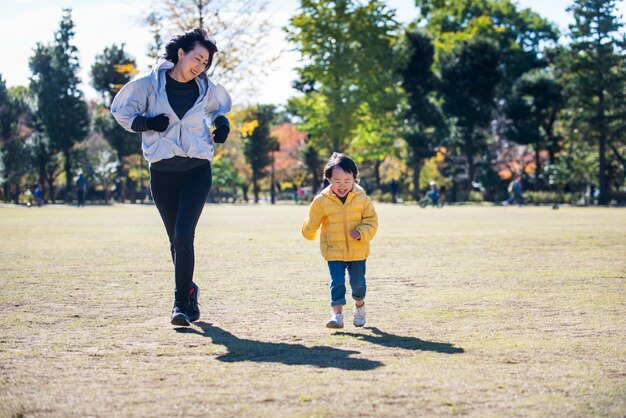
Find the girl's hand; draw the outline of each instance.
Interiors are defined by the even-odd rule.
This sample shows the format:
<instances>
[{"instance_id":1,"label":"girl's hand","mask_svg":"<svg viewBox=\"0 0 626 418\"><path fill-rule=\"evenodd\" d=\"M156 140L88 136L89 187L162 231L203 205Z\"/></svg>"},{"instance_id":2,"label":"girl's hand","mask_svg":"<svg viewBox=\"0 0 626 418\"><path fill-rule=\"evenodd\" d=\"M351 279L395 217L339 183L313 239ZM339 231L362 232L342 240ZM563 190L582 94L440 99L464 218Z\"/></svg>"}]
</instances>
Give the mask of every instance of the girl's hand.
<instances>
[{"instance_id":1,"label":"girl's hand","mask_svg":"<svg viewBox=\"0 0 626 418\"><path fill-rule=\"evenodd\" d=\"M351 231L350 234L351 237L356 240L360 240L361 238L361 236L359 231L355 229L356 230Z\"/></svg>"}]
</instances>

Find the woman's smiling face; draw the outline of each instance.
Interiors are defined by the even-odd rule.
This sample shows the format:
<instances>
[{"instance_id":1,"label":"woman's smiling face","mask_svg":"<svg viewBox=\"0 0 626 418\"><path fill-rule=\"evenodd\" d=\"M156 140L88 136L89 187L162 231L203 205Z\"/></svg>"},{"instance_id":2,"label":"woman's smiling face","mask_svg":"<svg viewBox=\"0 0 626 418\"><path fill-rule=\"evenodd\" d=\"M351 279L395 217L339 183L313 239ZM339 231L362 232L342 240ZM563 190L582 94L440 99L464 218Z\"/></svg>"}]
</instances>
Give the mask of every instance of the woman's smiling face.
<instances>
[{"instance_id":1,"label":"woman's smiling face","mask_svg":"<svg viewBox=\"0 0 626 418\"><path fill-rule=\"evenodd\" d=\"M184 81L187 82L192 80L206 70L207 68L209 57L209 52L205 47L200 44L196 44L194 48L186 53L181 49L178 50L178 57L179 59L177 65L180 69L180 73Z\"/></svg>"},{"instance_id":2,"label":"woman's smiling face","mask_svg":"<svg viewBox=\"0 0 626 418\"><path fill-rule=\"evenodd\" d=\"M333 168L332 175L329 181L332 192L339 197L345 197L352 189L355 182L354 175L351 173L347 173L342 169L337 166Z\"/></svg>"}]
</instances>

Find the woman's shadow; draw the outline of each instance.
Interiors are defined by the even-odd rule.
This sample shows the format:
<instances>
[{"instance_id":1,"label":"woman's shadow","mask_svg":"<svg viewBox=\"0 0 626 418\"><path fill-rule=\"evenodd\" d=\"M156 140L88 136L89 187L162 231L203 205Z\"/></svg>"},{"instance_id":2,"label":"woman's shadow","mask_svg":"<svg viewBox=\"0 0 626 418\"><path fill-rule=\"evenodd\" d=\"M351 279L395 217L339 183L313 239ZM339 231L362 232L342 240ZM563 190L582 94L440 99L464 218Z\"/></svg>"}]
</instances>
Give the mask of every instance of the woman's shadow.
<instances>
[{"instance_id":1,"label":"woman's shadow","mask_svg":"<svg viewBox=\"0 0 626 418\"><path fill-rule=\"evenodd\" d=\"M227 348L228 353L218 356L217 360L225 362L251 361L258 362L272 362L290 365L310 365L323 368L335 368L347 370L371 370L382 366L383 362L350 357L353 354L359 354L359 351L353 351L321 346L309 347L299 344L275 343L258 341L240 338L227 331L208 323L200 321L193 323L201 329L201 331L195 328L175 328L176 332L197 334L210 338L214 344L222 345Z\"/></svg>"},{"instance_id":2,"label":"woman's shadow","mask_svg":"<svg viewBox=\"0 0 626 418\"><path fill-rule=\"evenodd\" d=\"M456 347L453 344L421 340L421 339L413 337L407 337L386 333L375 327L365 327L366 330L371 330L373 335L360 333L338 332L334 335L340 335L351 336L361 340L387 347L396 348L400 348L410 350L431 351L439 353L452 354L464 353L464 348Z\"/></svg>"}]
</instances>

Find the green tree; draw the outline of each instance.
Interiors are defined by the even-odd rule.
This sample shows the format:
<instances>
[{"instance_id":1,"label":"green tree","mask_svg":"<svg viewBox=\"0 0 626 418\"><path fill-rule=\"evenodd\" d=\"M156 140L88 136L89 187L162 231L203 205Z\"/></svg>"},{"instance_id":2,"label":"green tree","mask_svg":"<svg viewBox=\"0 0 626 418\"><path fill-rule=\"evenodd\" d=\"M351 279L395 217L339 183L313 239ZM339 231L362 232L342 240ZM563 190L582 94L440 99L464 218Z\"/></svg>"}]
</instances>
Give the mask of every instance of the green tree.
<instances>
[{"instance_id":1,"label":"green tree","mask_svg":"<svg viewBox=\"0 0 626 418\"><path fill-rule=\"evenodd\" d=\"M22 177L30 170L32 162L27 144L27 139L32 131L32 115L26 102L26 98L21 88L7 89L5 82L0 74L0 183L3 187L3 196L6 201L12 200L17 204Z\"/></svg>"},{"instance_id":2,"label":"green tree","mask_svg":"<svg viewBox=\"0 0 626 418\"><path fill-rule=\"evenodd\" d=\"M254 202L258 203L260 190L259 181L268 175L266 168L272 163L272 153L277 150L278 141L270 135L270 129L276 115L274 105L259 105L249 110L247 121L250 125L250 129L245 130L241 133L244 139L244 154L248 163L250 164L252 173L252 181L254 196Z\"/></svg>"},{"instance_id":3,"label":"green tree","mask_svg":"<svg viewBox=\"0 0 626 418\"><path fill-rule=\"evenodd\" d=\"M113 98L121 88L123 86L130 81L133 76L137 74L136 63L134 59L126 53L124 49L125 45L123 43L118 47L115 43L109 47L105 47L102 53L96 56L90 72L93 88L101 94L102 102L109 109Z\"/></svg>"},{"instance_id":4,"label":"green tree","mask_svg":"<svg viewBox=\"0 0 626 418\"><path fill-rule=\"evenodd\" d=\"M523 74L535 68L541 68L547 65L542 53L546 46L557 43L559 33L556 26L529 9L519 9L517 3L510 0L417 0L416 3L420 10L425 29L433 36L436 44L437 55L441 57L450 52L460 43L478 37L491 39L497 46L499 51L502 81L499 87L498 96L507 97L515 81Z\"/></svg>"},{"instance_id":5,"label":"green tree","mask_svg":"<svg viewBox=\"0 0 626 418\"><path fill-rule=\"evenodd\" d=\"M55 41L50 45L45 46L38 43L29 64L32 72L30 88L37 100L37 114L43 125L52 149L60 151L63 155L66 180L66 201L71 199L72 181L72 157L71 152L73 145L81 140L87 135L89 128L89 117L85 100L79 86L78 72L80 67L77 48L71 43L74 36L74 24L71 17L71 9L63 9L63 14L58 31L55 34Z\"/></svg>"},{"instance_id":6,"label":"green tree","mask_svg":"<svg viewBox=\"0 0 626 418\"><path fill-rule=\"evenodd\" d=\"M482 155L487 149L489 134L488 129L492 120L495 104L494 100L496 88L501 79L501 74L498 68L499 60L499 54L496 46L488 40L478 38L460 44L453 52L445 58L442 68L442 85L441 90L444 98L443 111L453 119L454 128L451 138L452 145L467 159L468 175L468 191L475 178L475 157Z\"/></svg>"},{"instance_id":7,"label":"green tree","mask_svg":"<svg viewBox=\"0 0 626 418\"><path fill-rule=\"evenodd\" d=\"M435 155L435 149L439 144L444 131L445 123L435 96L436 91L439 86L439 81L433 70L435 50L432 40L426 33L419 31L415 31L406 33L407 53L407 61L405 67L399 72L402 76L402 86L406 92L408 100L404 137L409 149L409 164L413 171L412 181L413 187L413 198L418 201L420 197L420 174L425 160Z\"/></svg>"},{"instance_id":8,"label":"green tree","mask_svg":"<svg viewBox=\"0 0 626 418\"><path fill-rule=\"evenodd\" d=\"M135 60L124 51L124 43L120 47L114 44L110 47L106 47L102 53L97 55L94 63L91 68L92 85L101 95L104 106L96 109L93 121L95 129L99 131L114 149L118 160L117 176L122 179L127 178L127 174L124 165L124 158L132 154L141 153L140 142L137 134L126 131L116 122L109 110L111 101L122 86L129 82L137 72ZM119 195L120 200L124 201L127 193L123 192Z\"/></svg>"},{"instance_id":9,"label":"green tree","mask_svg":"<svg viewBox=\"0 0 626 418\"><path fill-rule=\"evenodd\" d=\"M291 19L287 31L289 40L297 46L306 65L298 69L299 80L293 85L305 94L302 98L290 100L290 109L301 118L300 129L309 133L311 142L320 152L329 154L333 151L346 151L355 137L355 133L361 122L383 119L393 112L398 101L397 76L395 69L400 65L393 48L397 36L398 24L394 19L395 12L380 1L371 0L361 4L351 0L338 0L330 8L328 2L321 0L303 0L298 14ZM360 137L364 138L364 129L361 125ZM380 133L380 125L376 130Z\"/></svg>"},{"instance_id":10,"label":"green tree","mask_svg":"<svg viewBox=\"0 0 626 418\"><path fill-rule=\"evenodd\" d=\"M624 90L626 86L625 60L626 46L624 36L620 31L624 25L618 18L616 0L576 0L568 10L572 13L575 22L569 26L571 42L569 49L561 54L559 62L564 73L564 84L568 101L568 106L572 113L570 120L571 129L580 131L590 143L598 147L598 166L599 204L609 203L609 191L607 177L607 146L612 147L614 152L619 155L619 143L623 143L626 124L624 120Z\"/></svg>"},{"instance_id":11,"label":"green tree","mask_svg":"<svg viewBox=\"0 0 626 418\"><path fill-rule=\"evenodd\" d=\"M541 70L537 70L525 74L515 83L511 97L507 104L507 115L511 121L507 134L508 138L520 144L533 144L535 152L535 189L538 190L540 185L541 169L540 151L545 148L549 151L551 165L555 163L555 153L558 149L558 137L555 133L554 129L558 114L564 105L564 99L561 87L552 74Z\"/></svg>"}]
</instances>

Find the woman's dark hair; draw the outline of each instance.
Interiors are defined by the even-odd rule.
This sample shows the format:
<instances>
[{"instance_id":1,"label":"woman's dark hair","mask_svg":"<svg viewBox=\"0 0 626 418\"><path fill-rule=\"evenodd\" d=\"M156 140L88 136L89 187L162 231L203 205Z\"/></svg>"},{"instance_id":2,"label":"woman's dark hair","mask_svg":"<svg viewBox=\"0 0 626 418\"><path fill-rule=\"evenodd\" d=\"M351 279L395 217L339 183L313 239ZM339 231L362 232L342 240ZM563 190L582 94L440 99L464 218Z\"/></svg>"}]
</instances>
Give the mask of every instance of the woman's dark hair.
<instances>
[{"instance_id":1,"label":"woman's dark hair","mask_svg":"<svg viewBox=\"0 0 626 418\"><path fill-rule=\"evenodd\" d=\"M332 176L334 167L340 167L345 173L353 174L355 180L358 184L359 178L358 179L359 172L356 163L349 157L342 153L338 153L334 152L328 161L324 169L324 178L329 181Z\"/></svg>"},{"instance_id":2,"label":"woman's dark hair","mask_svg":"<svg viewBox=\"0 0 626 418\"><path fill-rule=\"evenodd\" d=\"M205 70L209 69L212 63L214 55L218 50L214 41L210 38L208 33L205 29L199 28L195 28L185 32L184 34L173 37L165 46L165 52L162 57L176 64L178 61L178 51L180 47L186 54L197 46L197 44L204 46L209 52L208 62L206 66Z\"/></svg>"}]
</instances>

